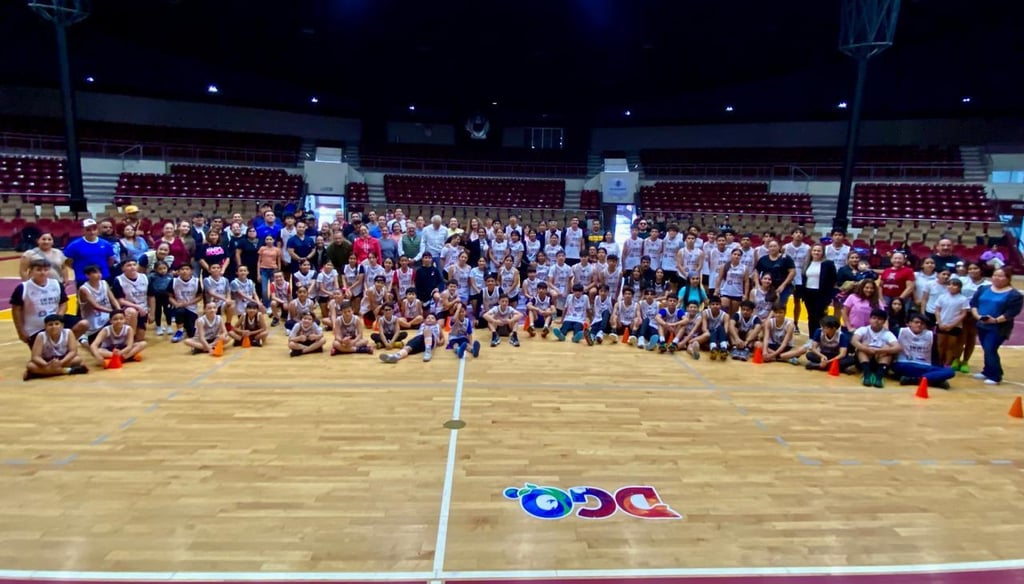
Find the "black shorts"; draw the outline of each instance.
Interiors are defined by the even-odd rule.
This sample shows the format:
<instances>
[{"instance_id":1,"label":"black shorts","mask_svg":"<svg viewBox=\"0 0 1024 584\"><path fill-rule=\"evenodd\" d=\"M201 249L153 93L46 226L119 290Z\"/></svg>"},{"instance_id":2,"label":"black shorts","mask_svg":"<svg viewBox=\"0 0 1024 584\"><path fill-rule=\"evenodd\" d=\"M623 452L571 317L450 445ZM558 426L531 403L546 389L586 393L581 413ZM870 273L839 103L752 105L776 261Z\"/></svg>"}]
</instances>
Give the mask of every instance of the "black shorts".
<instances>
[{"instance_id":1,"label":"black shorts","mask_svg":"<svg viewBox=\"0 0 1024 584\"><path fill-rule=\"evenodd\" d=\"M316 299L319 305L320 304L326 304L330 301L330 297L326 296L318 296Z\"/></svg>"},{"instance_id":2,"label":"black shorts","mask_svg":"<svg viewBox=\"0 0 1024 584\"><path fill-rule=\"evenodd\" d=\"M147 325L148 315L139 314L139 316L137 319L135 329L137 331L146 331Z\"/></svg>"},{"instance_id":3,"label":"black shorts","mask_svg":"<svg viewBox=\"0 0 1024 584\"><path fill-rule=\"evenodd\" d=\"M482 303L482 293L477 293L479 294L474 294L469 297L470 302Z\"/></svg>"},{"instance_id":4,"label":"black shorts","mask_svg":"<svg viewBox=\"0 0 1024 584\"><path fill-rule=\"evenodd\" d=\"M574 266L580 262L580 259L578 259L566 258L565 263L570 266ZM555 259L553 258L548 258L551 259Z\"/></svg>"},{"instance_id":5,"label":"black shorts","mask_svg":"<svg viewBox=\"0 0 1024 584\"><path fill-rule=\"evenodd\" d=\"M724 295L722 295L722 297L734 302L740 302L744 299L740 296Z\"/></svg>"},{"instance_id":6,"label":"black shorts","mask_svg":"<svg viewBox=\"0 0 1024 584\"><path fill-rule=\"evenodd\" d=\"M62 317L63 328L71 329L82 320L79 316L68 314L64 314ZM30 335L28 339L27 344L31 349L37 336L45 330L45 328Z\"/></svg>"},{"instance_id":7,"label":"black shorts","mask_svg":"<svg viewBox=\"0 0 1024 584\"><path fill-rule=\"evenodd\" d=\"M675 270L666 270L662 269L665 275L665 280L675 285L678 285L682 283L679 273Z\"/></svg>"},{"instance_id":8,"label":"black shorts","mask_svg":"<svg viewBox=\"0 0 1024 584\"><path fill-rule=\"evenodd\" d=\"M792 296L796 299L801 300L805 300L807 293L807 288L803 285L794 285L793 287Z\"/></svg>"},{"instance_id":9,"label":"black shorts","mask_svg":"<svg viewBox=\"0 0 1024 584\"><path fill-rule=\"evenodd\" d=\"M417 335L410 340L406 346L408 350L408 355L414 355L425 351L425 344L422 335Z\"/></svg>"}]
</instances>

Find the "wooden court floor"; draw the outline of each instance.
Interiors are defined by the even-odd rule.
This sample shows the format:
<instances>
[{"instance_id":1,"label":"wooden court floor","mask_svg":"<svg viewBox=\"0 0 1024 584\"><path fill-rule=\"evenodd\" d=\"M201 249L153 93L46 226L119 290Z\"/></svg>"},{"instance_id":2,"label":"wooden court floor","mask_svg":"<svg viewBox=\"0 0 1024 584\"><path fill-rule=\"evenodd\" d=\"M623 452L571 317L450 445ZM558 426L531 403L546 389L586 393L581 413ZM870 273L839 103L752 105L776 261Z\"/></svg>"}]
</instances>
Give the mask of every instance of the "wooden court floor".
<instances>
[{"instance_id":1,"label":"wooden court floor","mask_svg":"<svg viewBox=\"0 0 1024 584\"><path fill-rule=\"evenodd\" d=\"M489 575L632 572L735 568L895 566L1024 559L1024 422L1006 415L1024 380L1020 349L1003 349L1010 382L993 389L960 375L950 391L933 390L931 400L915 399L912 389L890 383L884 390L862 388L855 377L832 378L786 364L756 365L641 352L621 345L589 346L527 338L519 349L503 344L461 364L448 352L425 364L416 358L385 366L372 356L288 358L278 328L264 349L229 349L225 357L188 356L184 347L151 335L144 362L72 378L21 382L25 351L5 321L0 333L0 570L90 572L205 573L326 573L454 580ZM632 498L603 520L580 517L579 511L600 507L592 496L558 519L540 519L524 511L525 498L509 499L505 491L528 492L527 484L569 494L587 486L612 494L623 487L649 487L681 519L641 519L652 504ZM461 430L444 427L454 419L465 423Z\"/></svg>"},{"instance_id":2,"label":"wooden court floor","mask_svg":"<svg viewBox=\"0 0 1024 584\"><path fill-rule=\"evenodd\" d=\"M19 378L25 354L7 325L0 334L0 491L0 569L177 572L460 572L526 570L846 566L984 561L1024 558L1024 423L1005 415L1018 386L987 387L960 377L949 392L934 389L930 400L914 399L911 388L863 389L854 377L832 378L784 364L761 365L645 353L635 349L528 340L518 350L505 343L460 366L452 353L438 355L429 365L413 358L392 367L367 356L288 358L278 330L264 349L230 349L222 359L186 356L184 347L157 339L141 363L79 377L23 383ZM682 520L649 520L618 512L601 521L569 515L557 520L535 519L503 491L529 483L561 489L590 486L613 493L622 486L650 486ZM1024 367L1013 362L1009 379L1024 379ZM442 426L456 417L467 424L455 432Z\"/></svg>"}]
</instances>

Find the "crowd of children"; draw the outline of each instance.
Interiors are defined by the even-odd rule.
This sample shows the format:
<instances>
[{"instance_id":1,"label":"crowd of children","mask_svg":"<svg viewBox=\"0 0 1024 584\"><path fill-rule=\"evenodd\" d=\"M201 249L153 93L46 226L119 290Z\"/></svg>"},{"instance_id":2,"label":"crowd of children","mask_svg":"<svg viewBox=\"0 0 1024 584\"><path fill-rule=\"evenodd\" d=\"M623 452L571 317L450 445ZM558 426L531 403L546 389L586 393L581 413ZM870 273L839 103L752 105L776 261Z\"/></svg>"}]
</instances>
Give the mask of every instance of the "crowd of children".
<instances>
[{"instance_id":1,"label":"crowd of children","mask_svg":"<svg viewBox=\"0 0 1024 584\"><path fill-rule=\"evenodd\" d=\"M117 276L105 281L99 266L85 267L86 281L77 288L81 320L66 314L67 296L51 277L46 259L31 260L28 278L12 296L19 336L33 349L25 378L86 372L81 347L101 365L142 359L148 325L155 325L155 335L171 334L171 343L183 342L193 354L222 352L225 345L263 347L275 327L283 326L292 358L327 351L332 355L381 352L379 360L390 364L420 353L427 362L439 348L479 357L481 348L476 331L487 331L491 348L506 338L512 347L520 347L520 330L529 336L591 345L622 342L642 350L664 353L684 351L698 360L705 351L711 360L749 360L756 352L766 362L786 362L815 370L861 370L863 384L881 387L890 371L909 384L923 377L942 388L968 360L970 296L963 292L985 285L979 265L935 268L935 261L925 260L920 273L899 276L918 284L912 292L886 297L892 283L869 268L836 230L828 244L806 244L800 228L785 245L769 232L756 248L750 235L737 236L729 230L706 235L673 224L641 234L636 226L621 247L607 238L589 239L575 218L561 231L552 222L541 232L513 221L473 221L468 232L455 228L438 255L422 248L415 259L405 255L380 261L373 247L362 261L352 252L341 267L323 257L315 269L309 257L296 255L288 270L268 249L259 251L260 288L250 277L249 265L236 265L228 277L221 262L205 263L200 276L187 261L172 271L170 263L156 260L146 274L131 257L118 265ZM800 303L808 305L810 335L798 342ZM794 296L797 319L787 317L787 300ZM265 247L275 247L275 235L267 234Z\"/></svg>"}]
</instances>

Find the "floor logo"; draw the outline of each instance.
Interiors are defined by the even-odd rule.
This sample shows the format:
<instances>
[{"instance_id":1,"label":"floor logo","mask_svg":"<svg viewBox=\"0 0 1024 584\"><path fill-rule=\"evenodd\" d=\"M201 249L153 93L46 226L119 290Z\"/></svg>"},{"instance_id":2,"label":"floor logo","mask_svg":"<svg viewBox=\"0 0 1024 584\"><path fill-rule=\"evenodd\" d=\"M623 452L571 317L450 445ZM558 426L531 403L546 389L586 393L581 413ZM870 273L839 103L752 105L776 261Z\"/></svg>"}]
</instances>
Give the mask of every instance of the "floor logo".
<instances>
[{"instance_id":1,"label":"floor logo","mask_svg":"<svg viewBox=\"0 0 1024 584\"><path fill-rule=\"evenodd\" d=\"M662 501L655 488L650 486L630 486L622 487L615 491L614 495L602 489L588 486L573 487L567 490L546 486L542 486L526 483L522 488L512 487L505 489L503 494L507 499L518 500L522 509L528 514L539 519L556 520L567 516L575 510L576 517L587 519L604 519L610 517L619 509L628 515L643 519L683 519L683 515L679 514Z\"/></svg>"}]
</instances>

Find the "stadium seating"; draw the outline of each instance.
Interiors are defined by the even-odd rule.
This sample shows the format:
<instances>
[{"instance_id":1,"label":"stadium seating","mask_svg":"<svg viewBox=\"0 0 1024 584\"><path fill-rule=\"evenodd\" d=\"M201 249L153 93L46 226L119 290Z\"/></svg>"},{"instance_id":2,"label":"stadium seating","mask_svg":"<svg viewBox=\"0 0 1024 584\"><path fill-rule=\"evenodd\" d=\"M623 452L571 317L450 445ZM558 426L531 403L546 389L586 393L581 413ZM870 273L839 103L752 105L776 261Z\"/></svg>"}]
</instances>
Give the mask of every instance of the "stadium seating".
<instances>
[{"instance_id":1,"label":"stadium seating","mask_svg":"<svg viewBox=\"0 0 1024 584\"><path fill-rule=\"evenodd\" d=\"M835 177L840 176L844 151L840 148L729 148L707 149L641 149L641 160L645 173L650 177L728 175L737 176L764 177L789 174L793 167L799 167L807 175L818 177ZM855 169L855 176L859 178L945 179L962 178L964 172L957 147L886 147L864 147L858 150L858 165Z\"/></svg>"},{"instance_id":2,"label":"stadium seating","mask_svg":"<svg viewBox=\"0 0 1024 584\"><path fill-rule=\"evenodd\" d=\"M600 191L596 190L585 190L581 192L581 209L588 210L595 210L600 208Z\"/></svg>"},{"instance_id":3,"label":"stadium seating","mask_svg":"<svg viewBox=\"0 0 1024 584\"><path fill-rule=\"evenodd\" d=\"M0 156L0 192L5 203L12 201L10 195L21 195L14 200L41 204L46 203L58 203L67 200L69 190L64 159L24 156Z\"/></svg>"},{"instance_id":4,"label":"stadium seating","mask_svg":"<svg viewBox=\"0 0 1024 584\"><path fill-rule=\"evenodd\" d=\"M987 197L983 185L970 184L862 183L855 186L853 201L853 226L860 227L879 224L880 220L888 218L933 221L995 221L994 205Z\"/></svg>"},{"instance_id":5,"label":"stadium seating","mask_svg":"<svg viewBox=\"0 0 1024 584\"><path fill-rule=\"evenodd\" d=\"M398 144L362 145L360 153L360 167L366 169L432 173L461 173L495 175L581 177L586 175L586 164L577 156L558 150L506 149L479 149L434 145Z\"/></svg>"},{"instance_id":6,"label":"stadium seating","mask_svg":"<svg viewBox=\"0 0 1024 584\"><path fill-rule=\"evenodd\" d=\"M748 182L658 182L653 185L640 187L640 205L644 212L703 213L763 215L774 215L793 219L800 223L814 222L809 194L768 193L768 183Z\"/></svg>"},{"instance_id":7,"label":"stadium seating","mask_svg":"<svg viewBox=\"0 0 1024 584\"><path fill-rule=\"evenodd\" d=\"M115 194L115 203L126 204L136 197L202 198L219 199L246 199L271 201L297 199L301 193L302 175L286 173L283 169L200 165L172 165L170 174L122 173Z\"/></svg>"},{"instance_id":8,"label":"stadium seating","mask_svg":"<svg viewBox=\"0 0 1024 584\"><path fill-rule=\"evenodd\" d=\"M390 175L384 177L385 196L389 205L401 204L406 205L412 204L554 209L561 209L564 205L565 183L559 180L504 179L500 178L462 178L427 176Z\"/></svg>"},{"instance_id":9,"label":"stadium seating","mask_svg":"<svg viewBox=\"0 0 1024 584\"><path fill-rule=\"evenodd\" d=\"M348 203L357 203L361 204L369 202L368 187L367 183L348 183L346 186L346 199Z\"/></svg>"}]
</instances>

